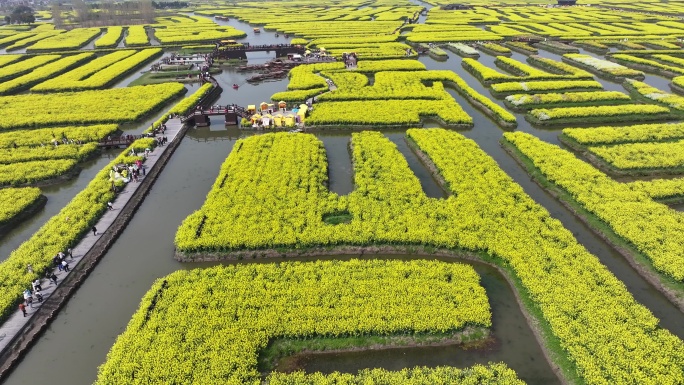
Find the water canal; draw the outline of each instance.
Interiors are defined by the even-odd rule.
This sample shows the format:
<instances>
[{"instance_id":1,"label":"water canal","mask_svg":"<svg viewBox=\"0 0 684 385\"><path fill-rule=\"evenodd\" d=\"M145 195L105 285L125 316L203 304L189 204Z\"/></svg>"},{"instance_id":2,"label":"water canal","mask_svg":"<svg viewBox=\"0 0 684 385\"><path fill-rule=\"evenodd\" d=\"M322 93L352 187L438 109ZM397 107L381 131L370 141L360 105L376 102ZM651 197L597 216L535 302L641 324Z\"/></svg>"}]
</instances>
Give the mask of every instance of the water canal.
<instances>
[{"instance_id":1,"label":"water canal","mask_svg":"<svg viewBox=\"0 0 684 385\"><path fill-rule=\"evenodd\" d=\"M185 137L127 228L97 267L6 381L7 385L49 383L55 385L90 384L96 379L98 365L105 361L106 354L137 308L139 301L155 279L177 270L209 266L213 264L183 264L174 260L173 240L176 229L185 217L201 206L216 177L219 169L238 138L253 134L231 128L227 129L217 120L210 127L191 129ZM492 306L495 342L479 349L465 350L457 346L407 348L315 355L300 357L300 364L308 371L354 371L368 367L384 367L392 370L419 365L435 366L444 365L463 367L490 361L504 361L530 384L552 384L557 382L522 314L505 279L491 266L475 263ZM502 130L452 90L457 101L475 119L475 127L462 133L474 140L533 198L564 224L587 249L594 254L623 282L638 301L648 307L661 321L661 325L680 337L684 337L684 315L661 294L634 271L624 259L592 232L568 210L533 182L530 178L499 145ZM85 165L78 178L68 183L44 189L50 200L43 212L25 223L0 241L0 256L4 258L77 193L108 160L111 154L107 153ZM270 94L287 89L287 80L251 85L244 82L246 75L227 68L217 77L224 90L216 104L256 104L270 99ZM330 190L343 195L353 191L353 174L348 150L349 132L317 133L326 148L329 164ZM444 198L444 193L426 169L405 144L402 132L386 132L386 136L397 145L429 197ZM439 62L427 57L419 59L430 69L448 69L456 72L478 91L490 97L489 91L461 67L459 56L452 53L447 61ZM231 20L219 24L230 25L246 31L251 44L285 43L286 39L269 32L253 35L249 24ZM537 129L526 122L518 113L519 130L531 133L549 142L558 143L558 130ZM151 117L146 121L126 128L128 132L140 132L157 118ZM482 53L479 61L493 68L494 57ZM661 78L649 75L647 82L662 89ZM619 84L598 79L608 89L623 90ZM539 51L541 55L559 60L559 55ZM243 84L237 91L230 88L234 83ZM515 59L524 61L524 55L514 54ZM198 85L189 85L191 93ZM268 58L254 57L257 62Z\"/></svg>"}]
</instances>

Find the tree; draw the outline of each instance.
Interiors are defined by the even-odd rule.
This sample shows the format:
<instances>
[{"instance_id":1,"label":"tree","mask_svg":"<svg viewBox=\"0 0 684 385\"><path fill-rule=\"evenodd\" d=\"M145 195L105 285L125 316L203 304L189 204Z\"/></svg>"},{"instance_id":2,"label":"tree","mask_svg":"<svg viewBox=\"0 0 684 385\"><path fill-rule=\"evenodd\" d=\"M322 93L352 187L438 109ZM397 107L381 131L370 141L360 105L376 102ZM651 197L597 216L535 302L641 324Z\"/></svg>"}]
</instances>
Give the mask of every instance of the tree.
<instances>
[{"instance_id":1,"label":"tree","mask_svg":"<svg viewBox=\"0 0 684 385\"><path fill-rule=\"evenodd\" d=\"M35 22L34 10L29 7L21 5L15 8L12 12L10 16L10 22L15 23L31 23Z\"/></svg>"},{"instance_id":2,"label":"tree","mask_svg":"<svg viewBox=\"0 0 684 385\"><path fill-rule=\"evenodd\" d=\"M154 9L153 4L151 0L141 0L140 3L140 15L144 22L149 23L154 23L155 12Z\"/></svg>"},{"instance_id":3,"label":"tree","mask_svg":"<svg viewBox=\"0 0 684 385\"><path fill-rule=\"evenodd\" d=\"M63 27L62 11L59 3L55 1L56 2L53 2L51 7L52 13L53 24L54 24L56 29L62 29Z\"/></svg>"},{"instance_id":4,"label":"tree","mask_svg":"<svg viewBox=\"0 0 684 385\"><path fill-rule=\"evenodd\" d=\"M90 13L89 9L84 0L72 0L72 7L76 15L76 21L81 23L89 20Z\"/></svg>"}]
</instances>

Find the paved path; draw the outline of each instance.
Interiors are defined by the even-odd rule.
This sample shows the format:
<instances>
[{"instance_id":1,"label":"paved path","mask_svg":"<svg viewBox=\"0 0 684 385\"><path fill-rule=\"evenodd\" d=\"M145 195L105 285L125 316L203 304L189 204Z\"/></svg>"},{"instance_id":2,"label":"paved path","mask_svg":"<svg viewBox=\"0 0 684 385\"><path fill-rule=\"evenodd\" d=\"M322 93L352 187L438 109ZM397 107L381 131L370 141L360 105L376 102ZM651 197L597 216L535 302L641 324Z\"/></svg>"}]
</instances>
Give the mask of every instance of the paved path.
<instances>
[{"instance_id":1,"label":"paved path","mask_svg":"<svg viewBox=\"0 0 684 385\"><path fill-rule=\"evenodd\" d=\"M106 211L96 224L98 235L93 235L91 230L73 249L73 259L66 258L72 270L81 261L84 256L118 216L120 208L124 207L140 184L131 180L116 197L113 202L114 210ZM34 297L33 308L27 307L28 316L24 317L18 307L13 315L0 326L0 352L6 348L17 334L23 329L42 304L37 302ZM163 136L167 137L169 142L173 141L183 127L180 119L171 119L166 124L167 128ZM150 170L166 149L166 146L156 148L148 157L145 163L145 169ZM54 292L57 286L43 277L41 279L42 293L45 301ZM58 286L69 273L60 271L55 267L54 272L58 278ZM16 294L20 296L21 292Z\"/></svg>"}]
</instances>

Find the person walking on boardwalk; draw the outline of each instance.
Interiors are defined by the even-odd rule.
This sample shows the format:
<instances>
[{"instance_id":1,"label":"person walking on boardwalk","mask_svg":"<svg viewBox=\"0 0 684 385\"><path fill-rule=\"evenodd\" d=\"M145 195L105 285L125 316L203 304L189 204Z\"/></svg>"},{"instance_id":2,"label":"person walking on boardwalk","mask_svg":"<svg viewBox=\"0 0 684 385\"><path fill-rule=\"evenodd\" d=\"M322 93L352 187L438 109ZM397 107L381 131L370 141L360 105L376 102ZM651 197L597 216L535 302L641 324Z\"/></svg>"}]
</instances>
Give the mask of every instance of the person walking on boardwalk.
<instances>
[{"instance_id":1,"label":"person walking on boardwalk","mask_svg":"<svg viewBox=\"0 0 684 385\"><path fill-rule=\"evenodd\" d=\"M69 259L73 259L73 252L72 248L68 248L67 253L67 255L71 258Z\"/></svg>"},{"instance_id":2,"label":"person walking on boardwalk","mask_svg":"<svg viewBox=\"0 0 684 385\"><path fill-rule=\"evenodd\" d=\"M108 201L107 204L107 206L110 211L113 210L114 210L113 205L111 201Z\"/></svg>"},{"instance_id":3,"label":"person walking on boardwalk","mask_svg":"<svg viewBox=\"0 0 684 385\"><path fill-rule=\"evenodd\" d=\"M69 265L66 260L63 260L62 263L62 267L65 272L69 272L70 271L69 266Z\"/></svg>"},{"instance_id":4,"label":"person walking on boardwalk","mask_svg":"<svg viewBox=\"0 0 684 385\"><path fill-rule=\"evenodd\" d=\"M42 290L42 287L40 283L40 279L37 278L32 284L34 291L38 291Z\"/></svg>"},{"instance_id":5,"label":"person walking on boardwalk","mask_svg":"<svg viewBox=\"0 0 684 385\"><path fill-rule=\"evenodd\" d=\"M97 236L97 229L94 225L92 228L93 235L96 236Z\"/></svg>"},{"instance_id":6,"label":"person walking on boardwalk","mask_svg":"<svg viewBox=\"0 0 684 385\"><path fill-rule=\"evenodd\" d=\"M26 304L28 304L31 308L33 307L32 302L32 294L30 290L28 289L26 289L23 293L24 299Z\"/></svg>"},{"instance_id":7,"label":"person walking on boardwalk","mask_svg":"<svg viewBox=\"0 0 684 385\"><path fill-rule=\"evenodd\" d=\"M53 271L53 273L49 273L49 279L53 282L54 282L55 286L56 284L57 286L58 278L54 273Z\"/></svg>"},{"instance_id":8,"label":"person walking on boardwalk","mask_svg":"<svg viewBox=\"0 0 684 385\"><path fill-rule=\"evenodd\" d=\"M22 312L24 317L28 316L27 315L27 313L25 305L22 303L20 303L19 306L19 308Z\"/></svg>"}]
</instances>

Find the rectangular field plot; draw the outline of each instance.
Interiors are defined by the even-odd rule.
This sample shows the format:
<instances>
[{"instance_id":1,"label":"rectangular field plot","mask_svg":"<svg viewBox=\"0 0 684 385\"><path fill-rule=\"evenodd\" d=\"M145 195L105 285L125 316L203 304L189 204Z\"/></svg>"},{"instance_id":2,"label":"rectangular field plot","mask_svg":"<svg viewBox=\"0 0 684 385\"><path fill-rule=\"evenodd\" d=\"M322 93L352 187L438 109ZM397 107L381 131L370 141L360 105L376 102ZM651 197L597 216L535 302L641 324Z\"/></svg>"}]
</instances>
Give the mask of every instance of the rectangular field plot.
<instances>
[{"instance_id":1,"label":"rectangular field plot","mask_svg":"<svg viewBox=\"0 0 684 385\"><path fill-rule=\"evenodd\" d=\"M161 106L172 98L184 92L184 85L177 83L165 83L167 84L145 86L99 91L87 91L72 93L60 93L47 95L33 94L0 97L0 130L14 128L72 124L103 123L115 123L132 122Z\"/></svg>"},{"instance_id":2,"label":"rectangular field plot","mask_svg":"<svg viewBox=\"0 0 684 385\"><path fill-rule=\"evenodd\" d=\"M33 148L45 145L54 145L54 142L73 141L81 143L96 142L115 132L118 127L116 124L107 124L103 125L55 127L42 129L24 130L16 130L0 133L0 148L7 149L21 147L28 147Z\"/></svg>"},{"instance_id":3,"label":"rectangular field plot","mask_svg":"<svg viewBox=\"0 0 684 385\"><path fill-rule=\"evenodd\" d=\"M495 60L496 65L509 72L516 75L510 75L499 72L480 63L476 60L467 58L462 61L463 67L470 72L484 84L489 84L506 82L523 81L556 80L593 80L592 75L583 70L570 66L566 66L561 63L557 63L554 68L557 72L562 69L569 72L564 74L552 73L534 67L504 56L500 56ZM537 58L536 63L543 63L547 66L553 65L554 61Z\"/></svg>"},{"instance_id":4,"label":"rectangular field plot","mask_svg":"<svg viewBox=\"0 0 684 385\"><path fill-rule=\"evenodd\" d=\"M681 154L684 149L684 124L658 124L616 127L601 127L593 129L582 129L576 128L564 130L560 140L578 151L586 151L596 157L588 158L599 167L604 168L611 173L632 175L641 174L647 175L668 174L678 174L684 172L684 159Z\"/></svg>"},{"instance_id":5,"label":"rectangular field plot","mask_svg":"<svg viewBox=\"0 0 684 385\"><path fill-rule=\"evenodd\" d=\"M672 123L670 124L649 124L630 126L620 126L612 127L610 126L587 129L581 128L570 128L563 130L563 134L582 145L593 145L648 142L655 141L672 141L680 139L684 139L684 123Z\"/></svg>"},{"instance_id":6,"label":"rectangular field plot","mask_svg":"<svg viewBox=\"0 0 684 385\"><path fill-rule=\"evenodd\" d=\"M85 53L67 56L36 68L22 76L14 77L13 79L0 83L0 94L8 94L27 89L41 82L70 70L91 59L95 56L93 53L83 52Z\"/></svg>"},{"instance_id":7,"label":"rectangular field plot","mask_svg":"<svg viewBox=\"0 0 684 385\"><path fill-rule=\"evenodd\" d=\"M104 88L109 86L159 55L163 52L160 48L152 48L139 51L131 50L121 50L98 58L78 68L57 77L50 79L31 88L32 92L53 92L98 89Z\"/></svg>"},{"instance_id":8,"label":"rectangular field plot","mask_svg":"<svg viewBox=\"0 0 684 385\"><path fill-rule=\"evenodd\" d=\"M615 168L623 170L659 170L668 169L675 173L684 172L684 140L674 142L658 143L638 143L622 144L610 146L589 147L588 150L592 153L598 156Z\"/></svg>"},{"instance_id":9,"label":"rectangular field plot","mask_svg":"<svg viewBox=\"0 0 684 385\"><path fill-rule=\"evenodd\" d=\"M100 35L102 30L99 28L76 28L69 31L44 39L37 42L27 49L27 52L58 51L61 50L74 50L83 46L93 39Z\"/></svg>"}]
</instances>

